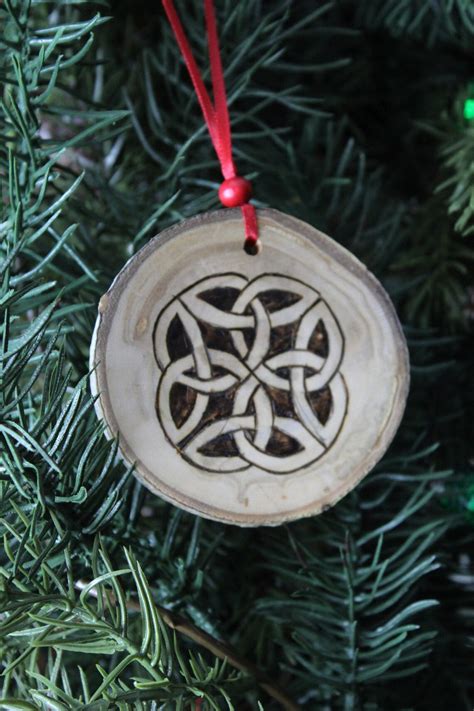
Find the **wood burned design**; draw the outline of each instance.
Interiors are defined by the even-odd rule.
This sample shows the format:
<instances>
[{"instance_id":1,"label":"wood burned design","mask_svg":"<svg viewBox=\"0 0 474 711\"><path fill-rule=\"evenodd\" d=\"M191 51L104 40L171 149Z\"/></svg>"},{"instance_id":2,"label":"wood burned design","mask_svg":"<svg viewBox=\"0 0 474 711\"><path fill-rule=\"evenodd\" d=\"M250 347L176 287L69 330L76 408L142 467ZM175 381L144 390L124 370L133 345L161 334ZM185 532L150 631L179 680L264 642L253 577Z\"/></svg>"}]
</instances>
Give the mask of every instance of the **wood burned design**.
<instances>
[{"instance_id":1,"label":"wood burned design","mask_svg":"<svg viewBox=\"0 0 474 711\"><path fill-rule=\"evenodd\" d=\"M159 314L153 330L154 351L160 374L156 397L156 413L166 437L183 457L198 468L220 473L244 470L252 465L273 474L287 474L308 466L324 455L335 441L343 425L348 403L348 393L340 368L344 353L344 336L335 316L317 291L296 279L276 274L266 274L250 280L240 274L229 273L207 278L180 293Z\"/></svg>"}]
</instances>

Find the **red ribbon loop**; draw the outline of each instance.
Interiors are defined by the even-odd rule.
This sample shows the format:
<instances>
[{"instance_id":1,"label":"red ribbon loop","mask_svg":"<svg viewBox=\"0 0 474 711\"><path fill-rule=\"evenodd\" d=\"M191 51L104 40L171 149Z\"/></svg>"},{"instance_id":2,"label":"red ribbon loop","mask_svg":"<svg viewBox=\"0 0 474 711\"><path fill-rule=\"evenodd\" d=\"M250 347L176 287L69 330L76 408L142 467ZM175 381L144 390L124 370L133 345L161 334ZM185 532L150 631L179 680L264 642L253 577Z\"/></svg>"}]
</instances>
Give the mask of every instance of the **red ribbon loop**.
<instances>
[{"instance_id":1,"label":"red ribbon loop","mask_svg":"<svg viewBox=\"0 0 474 711\"><path fill-rule=\"evenodd\" d=\"M162 0L163 6L173 31L193 84L212 142L220 163L223 176L225 180L238 177L235 166L232 153L232 139L223 70L219 46L215 13L213 0L204 0L205 17L214 104L211 100L194 57L190 46L172 0ZM246 240L252 244L256 243L258 239L258 226L255 208L246 201L241 206L245 228Z\"/></svg>"}]
</instances>

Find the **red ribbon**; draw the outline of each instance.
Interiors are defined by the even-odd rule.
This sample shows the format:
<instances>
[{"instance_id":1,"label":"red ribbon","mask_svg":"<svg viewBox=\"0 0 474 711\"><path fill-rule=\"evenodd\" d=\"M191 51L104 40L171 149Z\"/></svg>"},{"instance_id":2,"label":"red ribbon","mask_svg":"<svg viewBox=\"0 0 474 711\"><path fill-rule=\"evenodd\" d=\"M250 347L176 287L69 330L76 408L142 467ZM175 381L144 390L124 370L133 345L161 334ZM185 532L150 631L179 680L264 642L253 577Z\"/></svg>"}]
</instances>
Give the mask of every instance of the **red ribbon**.
<instances>
[{"instance_id":1,"label":"red ribbon","mask_svg":"<svg viewBox=\"0 0 474 711\"><path fill-rule=\"evenodd\" d=\"M225 180L239 179L250 194L250 186L247 181L238 177L235 166L232 153L232 140L224 77L220 53L215 13L213 0L204 0L205 17L214 104L212 102L201 75L190 46L172 0L162 0L163 6L175 36L195 90L214 148L218 157ZM247 201L235 203L241 206L245 229L246 238L249 243L254 245L258 239L258 226L255 208Z\"/></svg>"}]
</instances>

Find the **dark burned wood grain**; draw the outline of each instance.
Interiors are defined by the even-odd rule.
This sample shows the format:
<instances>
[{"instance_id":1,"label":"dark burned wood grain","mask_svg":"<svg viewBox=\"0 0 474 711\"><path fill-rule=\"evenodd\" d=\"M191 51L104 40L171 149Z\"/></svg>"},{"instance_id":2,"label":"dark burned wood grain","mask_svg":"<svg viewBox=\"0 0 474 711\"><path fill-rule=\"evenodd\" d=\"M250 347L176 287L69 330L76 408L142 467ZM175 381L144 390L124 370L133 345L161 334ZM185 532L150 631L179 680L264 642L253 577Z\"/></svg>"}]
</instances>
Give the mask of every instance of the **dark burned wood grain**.
<instances>
[{"instance_id":1,"label":"dark burned wood grain","mask_svg":"<svg viewBox=\"0 0 474 711\"><path fill-rule=\"evenodd\" d=\"M240 359L239 353L235 347L232 337L229 331L220 328L214 327L206 323L200 323L199 325L203 338L204 342L208 348L225 351Z\"/></svg>"},{"instance_id":2,"label":"dark burned wood grain","mask_svg":"<svg viewBox=\"0 0 474 711\"><path fill-rule=\"evenodd\" d=\"M179 317L175 316L172 320L169 326L166 339L168 352L169 352L171 360L174 361L191 353L192 349L186 332Z\"/></svg>"},{"instance_id":3,"label":"dark burned wood grain","mask_svg":"<svg viewBox=\"0 0 474 711\"><path fill-rule=\"evenodd\" d=\"M327 387L309 394L308 398L313 411L323 425L326 424L331 412L332 400L331 392L329 387Z\"/></svg>"},{"instance_id":4,"label":"dark burned wood grain","mask_svg":"<svg viewBox=\"0 0 474 711\"><path fill-rule=\"evenodd\" d=\"M279 326L272 329L270 345L268 352L268 358L286 351L292 348L294 344L296 333L297 324L289 324L287 325Z\"/></svg>"},{"instance_id":5,"label":"dark burned wood grain","mask_svg":"<svg viewBox=\"0 0 474 711\"><path fill-rule=\"evenodd\" d=\"M299 442L276 428L272 432L271 437L266 447L266 452L275 456L281 456L279 457L288 456L297 453L303 449Z\"/></svg>"},{"instance_id":6,"label":"dark burned wood grain","mask_svg":"<svg viewBox=\"0 0 474 711\"><path fill-rule=\"evenodd\" d=\"M196 392L192 389L179 383L175 383L171 388L170 399L170 406L171 412L174 422L177 427L181 427L191 413L196 400Z\"/></svg>"},{"instance_id":7,"label":"dark burned wood grain","mask_svg":"<svg viewBox=\"0 0 474 711\"><path fill-rule=\"evenodd\" d=\"M216 287L212 289L204 291L199 294L199 298L208 303L226 312L231 311L234 304L240 293L238 289L231 287Z\"/></svg>"},{"instance_id":8,"label":"dark burned wood grain","mask_svg":"<svg viewBox=\"0 0 474 711\"><path fill-rule=\"evenodd\" d=\"M329 349L328 336L324 323L320 320L317 325L308 344L308 350L324 358L328 356Z\"/></svg>"},{"instance_id":9,"label":"dark burned wood grain","mask_svg":"<svg viewBox=\"0 0 474 711\"><path fill-rule=\"evenodd\" d=\"M287 307L301 300L301 296L283 290L270 289L258 295L258 299L270 313Z\"/></svg>"}]
</instances>

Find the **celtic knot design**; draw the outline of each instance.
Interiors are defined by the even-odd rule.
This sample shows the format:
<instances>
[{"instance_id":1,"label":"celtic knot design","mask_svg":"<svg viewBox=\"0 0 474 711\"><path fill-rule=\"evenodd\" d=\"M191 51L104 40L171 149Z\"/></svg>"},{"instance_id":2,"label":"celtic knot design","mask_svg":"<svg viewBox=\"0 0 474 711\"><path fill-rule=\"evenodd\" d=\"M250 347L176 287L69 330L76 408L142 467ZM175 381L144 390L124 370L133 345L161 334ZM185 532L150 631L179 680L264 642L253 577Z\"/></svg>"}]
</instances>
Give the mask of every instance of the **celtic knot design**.
<instances>
[{"instance_id":1,"label":"celtic knot design","mask_svg":"<svg viewBox=\"0 0 474 711\"><path fill-rule=\"evenodd\" d=\"M348 393L340 368L344 352L344 336L333 313L317 291L296 279L274 274L266 274L250 280L240 274L228 273L206 278L180 293L158 314L153 333L155 357L160 370L156 399L156 410L159 421L169 441L185 459L201 469L219 473L241 471L252 465L274 474L289 474L314 462L325 454L339 434L347 411Z\"/></svg>"}]
</instances>

